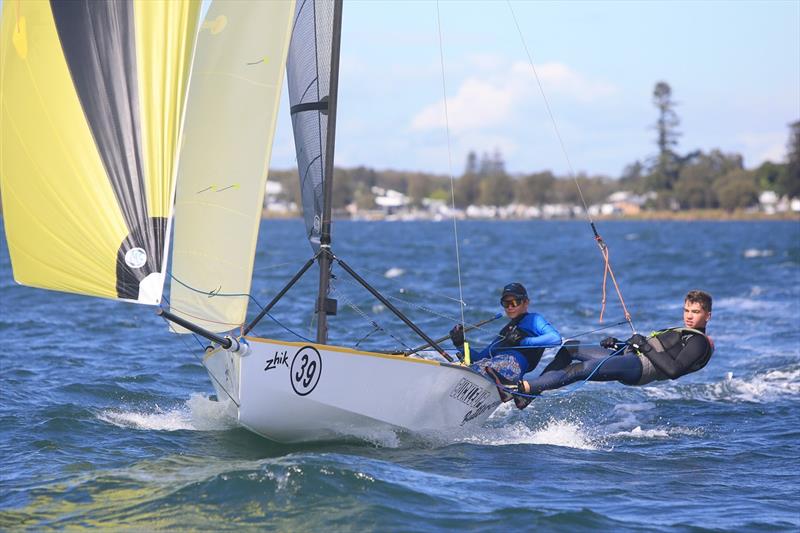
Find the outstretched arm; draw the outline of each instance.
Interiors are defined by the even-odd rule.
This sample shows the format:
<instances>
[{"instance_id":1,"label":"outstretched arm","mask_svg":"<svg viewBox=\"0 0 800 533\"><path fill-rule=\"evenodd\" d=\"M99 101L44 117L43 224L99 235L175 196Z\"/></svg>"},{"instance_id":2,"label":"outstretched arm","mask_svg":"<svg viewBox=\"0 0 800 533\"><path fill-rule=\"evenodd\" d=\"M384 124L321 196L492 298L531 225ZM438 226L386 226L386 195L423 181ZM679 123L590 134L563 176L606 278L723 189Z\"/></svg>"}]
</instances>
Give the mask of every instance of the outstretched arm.
<instances>
[{"instance_id":1,"label":"outstretched arm","mask_svg":"<svg viewBox=\"0 0 800 533\"><path fill-rule=\"evenodd\" d=\"M542 316L537 313L533 313L533 318L532 325L527 324L535 335L524 337L517 345L528 347L550 347L559 346L562 341L561 336L557 330Z\"/></svg>"},{"instance_id":2,"label":"outstretched arm","mask_svg":"<svg viewBox=\"0 0 800 533\"><path fill-rule=\"evenodd\" d=\"M656 367L671 379L683 376L694 363L704 357L709 347L707 339L701 335L693 335L688 341L686 345L674 360L665 352L658 352L651 350L646 353L646 357L651 360Z\"/></svg>"}]
</instances>

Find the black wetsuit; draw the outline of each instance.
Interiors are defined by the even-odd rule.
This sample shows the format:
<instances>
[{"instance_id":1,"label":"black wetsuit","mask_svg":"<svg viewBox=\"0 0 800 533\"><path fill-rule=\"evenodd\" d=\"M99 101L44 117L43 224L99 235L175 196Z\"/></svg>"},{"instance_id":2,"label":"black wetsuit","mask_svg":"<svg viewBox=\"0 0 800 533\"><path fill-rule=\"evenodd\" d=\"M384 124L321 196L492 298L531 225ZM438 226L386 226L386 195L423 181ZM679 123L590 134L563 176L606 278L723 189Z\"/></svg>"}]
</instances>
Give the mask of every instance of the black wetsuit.
<instances>
[{"instance_id":1,"label":"black wetsuit","mask_svg":"<svg viewBox=\"0 0 800 533\"><path fill-rule=\"evenodd\" d=\"M713 353L713 345L703 329L674 328L660 332L649 338L642 354L636 353L629 343L622 354L609 356L612 352L602 349L590 347L583 348L575 341L565 344L539 377L528 382L530 394L538 394L545 390L555 389L587 378L591 381L619 381L627 385L642 385L656 380L675 379L686 374L699 370L705 366Z\"/></svg>"},{"instance_id":2,"label":"black wetsuit","mask_svg":"<svg viewBox=\"0 0 800 533\"><path fill-rule=\"evenodd\" d=\"M695 330L688 328L673 328L658 333L648 340L648 347L641 351L663 375L670 379L674 379L703 368L707 363L713 352L713 345L709 337L705 333L705 328L699 328Z\"/></svg>"}]
</instances>

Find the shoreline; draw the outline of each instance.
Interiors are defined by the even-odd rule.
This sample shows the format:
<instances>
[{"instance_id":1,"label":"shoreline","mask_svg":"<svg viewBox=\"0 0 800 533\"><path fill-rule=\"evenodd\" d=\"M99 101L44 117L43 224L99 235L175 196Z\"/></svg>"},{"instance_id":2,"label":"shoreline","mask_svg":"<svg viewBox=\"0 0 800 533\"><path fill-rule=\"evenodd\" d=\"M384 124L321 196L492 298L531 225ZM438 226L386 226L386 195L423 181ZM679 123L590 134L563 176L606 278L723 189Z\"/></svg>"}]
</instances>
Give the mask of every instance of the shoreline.
<instances>
[{"instance_id":1,"label":"shoreline","mask_svg":"<svg viewBox=\"0 0 800 533\"><path fill-rule=\"evenodd\" d=\"M704 209L702 210L668 211L645 211L634 215L620 216L599 216L593 217L594 220L615 221L651 221L655 222L664 221L710 221L729 222L752 221L795 221L800 222L800 212L787 212L772 214L760 212L747 212L738 210L732 212L716 209ZM507 221L542 220L562 221L567 220L585 220L580 217L553 217L551 218L462 218L458 220ZM262 214L262 219L277 219L281 220L302 219L302 213L277 213L264 210ZM394 215L377 216L371 213L369 221L407 221L398 218ZM411 220L426 221L433 221L433 217L421 217ZM333 220L354 220L350 217L342 217L334 215ZM365 220L363 217L355 220Z\"/></svg>"}]
</instances>

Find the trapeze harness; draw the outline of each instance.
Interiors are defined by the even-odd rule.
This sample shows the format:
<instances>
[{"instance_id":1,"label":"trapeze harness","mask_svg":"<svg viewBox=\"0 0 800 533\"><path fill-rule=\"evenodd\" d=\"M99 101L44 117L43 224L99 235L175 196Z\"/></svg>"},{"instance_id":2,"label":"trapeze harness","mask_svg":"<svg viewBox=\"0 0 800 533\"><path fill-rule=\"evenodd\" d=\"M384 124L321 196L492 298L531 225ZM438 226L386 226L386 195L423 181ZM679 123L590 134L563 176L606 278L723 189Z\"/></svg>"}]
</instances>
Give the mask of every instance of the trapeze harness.
<instances>
[{"instance_id":1,"label":"trapeze harness","mask_svg":"<svg viewBox=\"0 0 800 533\"><path fill-rule=\"evenodd\" d=\"M533 313L526 313L513 319L500 330L497 337L500 341L490 346L489 354L496 350L512 350L522 354L526 360L528 365L528 369L522 369L523 373L537 366L546 348L542 347L537 348L533 347L516 346L514 343L507 340L515 330L519 330L523 337L533 337L537 335L534 332L520 326L520 322Z\"/></svg>"},{"instance_id":2,"label":"trapeze harness","mask_svg":"<svg viewBox=\"0 0 800 533\"><path fill-rule=\"evenodd\" d=\"M698 355L688 368L671 378L656 366L647 354L636 353L642 365L642 374L636 385L642 385L656 381L672 379L700 370L707 364L714 351L714 345L712 339L701 330L684 327L677 327L653 333L646 341L650 348L649 353L655 352L665 354L674 362L686 347L690 339L696 335L702 335L707 340L707 347L704 353Z\"/></svg>"}]
</instances>

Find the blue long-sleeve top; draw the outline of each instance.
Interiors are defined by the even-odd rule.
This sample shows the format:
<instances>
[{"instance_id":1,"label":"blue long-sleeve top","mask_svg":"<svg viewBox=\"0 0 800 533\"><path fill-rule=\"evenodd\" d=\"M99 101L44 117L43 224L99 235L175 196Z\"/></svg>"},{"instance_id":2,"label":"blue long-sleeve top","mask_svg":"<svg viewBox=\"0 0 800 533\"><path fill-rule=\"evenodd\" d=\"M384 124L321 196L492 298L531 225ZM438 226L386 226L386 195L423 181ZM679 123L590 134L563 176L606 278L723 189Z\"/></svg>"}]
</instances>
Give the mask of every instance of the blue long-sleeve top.
<instances>
[{"instance_id":1,"label":"blue long-sleeve top","mask_svg":"<svg viewBox=\"0 0 800 533\"><path fill-rule=\"evenodd\" d=\"M533 370L541 358L545 348L560 346L562 339L558 331L539 313L531 312L523 315L511 321L503 328L489 345L479 352L471 357L473 362L503 353L510 353L521 356L527 364L527 368L523 368L523 373ZM524 336L518 341L512 343L508 341L507 336L516 327Z\"/></svg>"}]
</instances>

